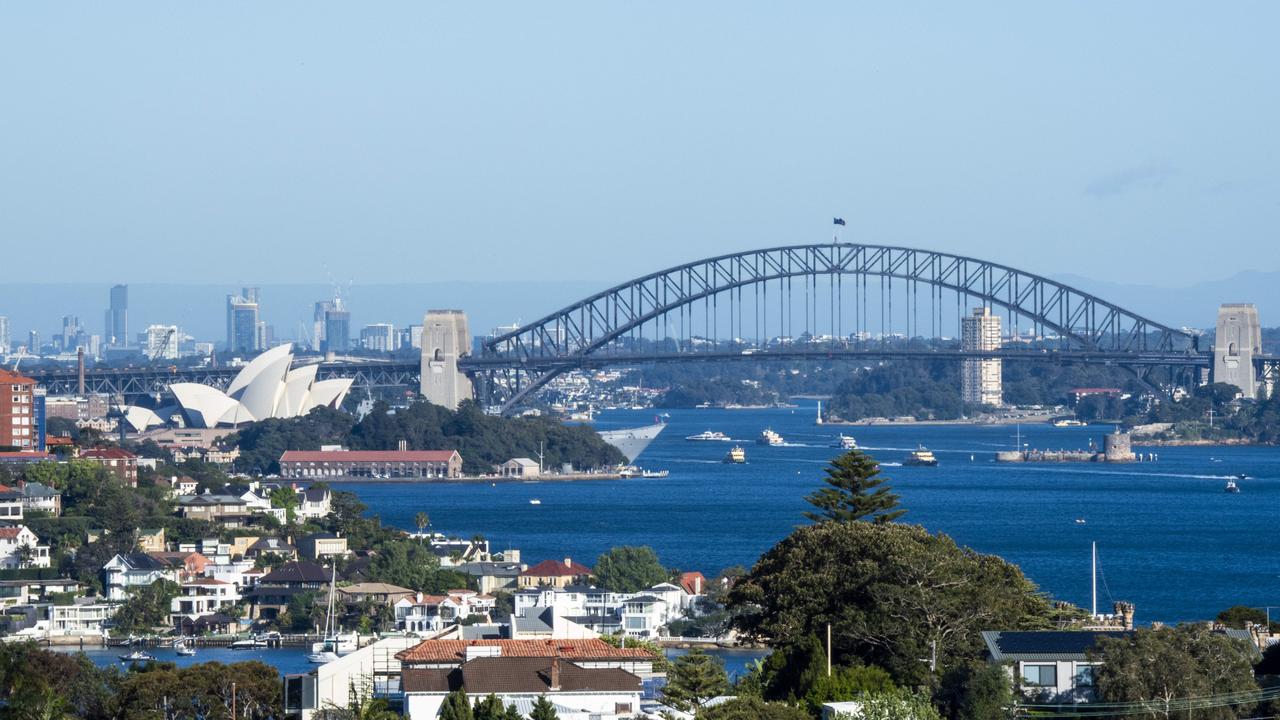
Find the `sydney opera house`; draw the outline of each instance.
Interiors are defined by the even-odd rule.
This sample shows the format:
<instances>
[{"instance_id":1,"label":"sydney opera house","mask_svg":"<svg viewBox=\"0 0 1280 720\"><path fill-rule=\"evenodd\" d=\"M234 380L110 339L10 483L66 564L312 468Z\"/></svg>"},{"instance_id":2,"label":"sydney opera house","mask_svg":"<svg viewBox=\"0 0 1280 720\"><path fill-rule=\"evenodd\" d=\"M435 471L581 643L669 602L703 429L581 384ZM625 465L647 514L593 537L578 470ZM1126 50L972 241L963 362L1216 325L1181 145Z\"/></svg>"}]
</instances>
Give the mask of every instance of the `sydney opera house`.
<instances>
[{"instance_id":1,"label":"sydney opera house","mask_svg":"<svg viewBox=\"0 0 1280 720\"><path fill-rule=\"evenodd\" d=\"M262 353L246 365L235 377L225 391L206 385L194 383L177 383L170 386L187 427L207 428L232 427L269 418L288 418L300 416L319 406L338 407L350 389L352 379L316 380L318 365L313 364L292 368L292 344L283 344ZM139 407L125 408L125 420L137 430L164 423L161 414Z\"/></svg>"}]
</instances>

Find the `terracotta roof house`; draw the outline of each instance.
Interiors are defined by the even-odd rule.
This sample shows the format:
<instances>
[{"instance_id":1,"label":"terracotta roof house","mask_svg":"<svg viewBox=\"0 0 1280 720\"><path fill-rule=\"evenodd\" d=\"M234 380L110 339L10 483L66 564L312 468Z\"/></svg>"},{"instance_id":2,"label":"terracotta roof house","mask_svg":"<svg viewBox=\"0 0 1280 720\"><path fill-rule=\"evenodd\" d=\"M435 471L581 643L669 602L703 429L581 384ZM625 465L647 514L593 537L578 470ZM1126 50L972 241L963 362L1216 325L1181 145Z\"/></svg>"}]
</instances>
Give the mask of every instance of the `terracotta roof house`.
<instances>
[{"instance_id":1,"label":"terracotta roof house","mask_svg":"<svg viewBox=\"0 0 1280 720\"><path fill-rule=\"evenodd\" d=\"M515 704L526 713L539 696L552 701L561 717L622 718L637 714L642 688L641 676L651 674L653 656L640 648L616 649L599 640L547 641L510 640L428 641L395 655L402 662L401 687L405 695L405 715L412 720L436 718L447 693L463 688L473 700L494 693L505 704Z\"/></svg>"},{"instance_id":2,"label":"terracotta roof house","mask_svg":"<svg viewBox=\"0 0 1280 720\"><path fill-rule=\"evenodd\" d=\"M121 480L132 487L136 487L137 481L137 455L121 448L115 447L107 447L103 448L90 448L82 450L79 455L80 459L89 460L104 466Z\"/></svg>"},{"instance_id":3,"label":"terracotta roof house","mask_svg":"<svg viewBox=\"0 0 1280 720\"><path fill-rule=\"evenodd\" d=\"M555 587L562 588L590 575L590 569L584 566L574 564L570 558L566 558L562 561L556 560L545 560L521 572L518 582L519 588Z\"/></svg>"}]
</instances>

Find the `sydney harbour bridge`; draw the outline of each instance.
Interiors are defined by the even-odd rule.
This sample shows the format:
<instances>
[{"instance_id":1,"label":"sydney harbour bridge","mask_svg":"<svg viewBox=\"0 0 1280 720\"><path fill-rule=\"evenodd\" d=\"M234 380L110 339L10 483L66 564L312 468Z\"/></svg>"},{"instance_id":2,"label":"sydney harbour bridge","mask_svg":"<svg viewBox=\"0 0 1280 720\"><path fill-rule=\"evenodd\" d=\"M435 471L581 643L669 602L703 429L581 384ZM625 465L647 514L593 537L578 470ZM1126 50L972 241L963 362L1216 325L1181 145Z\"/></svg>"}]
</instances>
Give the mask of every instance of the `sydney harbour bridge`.
<instances>
[{"instance_id":1,"label":"sydney harbour bridge","mask_svg":"<svg viewBox=\"0 0 1280 720\"><path fill-rule=\"evenodd\" d=\"M357 387L420 386L426 391L428 375L474 389L480 401L510 410L560 374L575 369L662 362L836 359L930 358L935 359L997 358L1012 361L1102 363L1130 370L1141 381L1166 377L1185 384L1214 361L1213 348L1201 348L1197 332L1165 325L1066 284L1006 265L953 254L901 247L836 242L767 248L718 256L655 272L597 293L505 334L487 339L475 354L464 342L432 348L426 330L421 363L365 361L321 364L317 378L352 377ZM51 392L104 392L114 395L157 394L176 381L225 385L236 369L122 368L33 374ZM1003 334L1012 340L992 349L965 349L959 342L964 315L984 306L1000 316ZM1276 379L1278 358L1256 354L1245 359L1264 383Z\"/></svg>"}]
</instances>

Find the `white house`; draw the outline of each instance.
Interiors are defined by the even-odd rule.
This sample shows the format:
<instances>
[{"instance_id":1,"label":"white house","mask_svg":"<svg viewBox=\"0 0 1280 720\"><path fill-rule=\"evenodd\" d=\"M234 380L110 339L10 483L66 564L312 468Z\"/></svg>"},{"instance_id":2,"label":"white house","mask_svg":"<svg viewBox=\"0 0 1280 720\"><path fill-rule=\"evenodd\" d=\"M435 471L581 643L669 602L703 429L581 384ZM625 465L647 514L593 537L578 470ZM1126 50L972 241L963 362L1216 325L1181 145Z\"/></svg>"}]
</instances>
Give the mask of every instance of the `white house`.
<instances>
[{"instance_id":1,"label":"white house","mask_svg":"<svg viewBox=\"0 0 1280 720\"><path fill-rule=\"evenodd\" d=\"M472 615L483 615L488 617L495 607L496 599L492 596L479 594L470 590L450 590L447 595L426 595L419 593L411 597L401 598L393 606L398 628L407 632L422 633L435 633Z\"/></svg>"},{"instance_id":2,"label":"white house","mask_svg":"<svg viewBox=\"0 0 1280 720\"><path fill-rule=\"evenodd\" d=\"M1027 631L1013 632L985 631L980 634L988 649L989 660L994 663L1007 665L1024 697L1037 702L1062 703L1087 703L1096 699L1094 669L1099 663L1090 659L1087 654L1103 638L1123 638L1133 633L1127 630L1110 631Z\"/></svg>"},{"instance_id":3,"label":"white house","mask_svg":"<svg viewBox=\"0 0 1280 720\"><path fill-rule=\"evenodd\" d=\"M554 607L557 615L601 634L613 634L624 633L630 637L653 639L660 637L662 627L684 616L687 607L685 591L681 587L668 583L662 583L638 593L616 593L599 588L582 585L569 585L560 589L549 587L521 590L513 595L516 615L528 615L538 608Z\"/></svg>"},{"instance_id":4,"label":"white house","mask_svg":"<svg viewBox=\"0 0 1280 720\"><path fill-rule=\"evenodd\" d=\"M104 631L105 625L114 613L118 606L113 604L93 601L86 598L77 598L71 605L50 605L49 635L101 635Z\"/></svg>"},{"instance_id":5,"label":"white house","mask_svg":"<svg viewBox=\"0 0 1280 720\"><path fill-rule=\"evenodd\" d=\"M140 586L148 586L159 580L179 581L178 569L145 553L130 553L116 555L103 566L104 586L107 599L115 601L126 600L130 588Z\"/></svg>"},{"instance_id":6,"label":"white house","mask_svg":"<svg viewBox=\"0 0 1280 720\"><path fill-rule=\"evenodd\" d=\"M170 618L175 627L179 627L184 620L193 621L204 615L216 613L223 608L235 605L242 598L235 585L229 582L208 577L201 577L181 583L181 594L172 600Z\"/></svg>"},{"instance_id":7,"label":"white house","mask_svg":"<svg viewBox=\"0 0 1280 720\"><path fill-rule=\"evenodd\" d=\"M298 505L295 509L296 516L301 519L315 519L322 518L330 514L332 495L328 488L320 487L298 488Z\"/></svg>"},{"instance_id":8,"label":"white house","mask_svg":"<svg viewBox=\"0 0 1280 720\"><path fill-rule=\"evenodd\" d=\"M0 527L0 568L11 569L26 567L49 568L50 564L49 547L39 544L39 539L30 529L23 525Z\"/></svg>"},{"instance_id":9,"label":"white house","mask_svg":"<svg viewBox=\"0 0 1280 720\"><path fill-rule=\"evenodd\" d=\"M43 484L35 482L29 482L22 485L22 504L25 511L35 511L46 512L53 516L59 516L61 512L61 495L58 491Z\"/></svg>"}]
</instances>

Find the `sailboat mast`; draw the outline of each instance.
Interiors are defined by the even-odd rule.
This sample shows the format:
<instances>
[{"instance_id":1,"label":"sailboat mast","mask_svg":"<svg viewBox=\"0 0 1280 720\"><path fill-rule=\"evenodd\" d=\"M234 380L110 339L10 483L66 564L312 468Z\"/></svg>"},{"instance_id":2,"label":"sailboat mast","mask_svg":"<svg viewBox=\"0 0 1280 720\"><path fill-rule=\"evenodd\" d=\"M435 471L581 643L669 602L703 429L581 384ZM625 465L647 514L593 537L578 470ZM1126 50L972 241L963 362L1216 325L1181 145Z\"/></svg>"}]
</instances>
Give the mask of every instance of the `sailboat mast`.
<instances>
[{"instance_id":1,"label":"sailboat mast","mask_svg":"<svg viewBox=\"0 0 1280 720\"><path fill-rule=\"evenodd\" d=\"M1095 619L1098 617L1097 602L1097 557L1096 540L1092 545L1091 580L1092 615Z\"/></svg>"}]
</instances>

